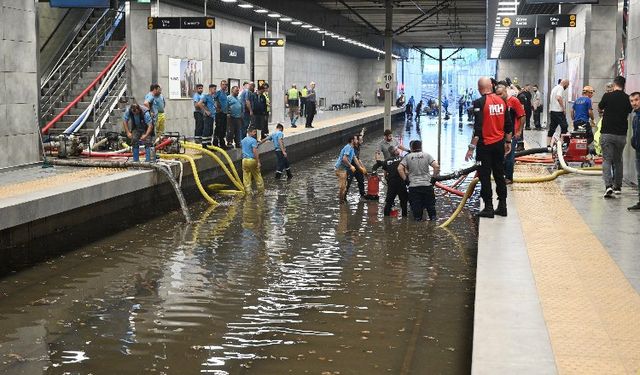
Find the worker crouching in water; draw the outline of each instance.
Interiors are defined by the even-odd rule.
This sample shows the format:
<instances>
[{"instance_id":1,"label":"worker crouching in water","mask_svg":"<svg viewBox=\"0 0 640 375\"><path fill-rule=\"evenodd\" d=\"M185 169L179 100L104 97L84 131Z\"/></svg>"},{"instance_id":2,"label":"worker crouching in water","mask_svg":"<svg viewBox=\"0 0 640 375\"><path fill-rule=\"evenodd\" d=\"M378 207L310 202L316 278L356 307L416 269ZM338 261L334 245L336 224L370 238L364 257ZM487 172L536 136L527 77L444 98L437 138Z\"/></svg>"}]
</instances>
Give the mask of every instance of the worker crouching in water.
<instances>
[{"instance_id":1,"label":"worker crouching in water","mask_svg":"<svg viewBox=\"0 0 640 375\"><path fill-rule=\"evenodd\" d=\"M149 110L145 107L135 103L123 114L123 127L128 138L131 139L131 144L133 159L134 163L139 161L139 149L140 143L144 144L146 149L145 156L145 161L147 162L151 161L151 154L150 150L152 142L154 128L151 116Z\"/></svg>"},{"instance_id":2,"label":"worker crouching in water","mask_svg":"<svg viewBox=\"0 0 640 375\"><path fill-rule=\"evenodd\" d=\"M276 179L280 179L285 172L288 180L292 179L292 175L284 142L284 127L280 122L276 126L276 131L260 142L261 144L269 140L273 141L275 154L276 154L277 164L275 176Z\"/></svg>"},{"instance_id":3,"label":"worker crouching in water","mask_svg":"<svg viewBox=\"0 0 640 375\"><path fill-rule=\"evenodd\" d=\"M243 183L246 195L252 194L252 180L255 180L257 192L261 192L264 191L264 182L260 170L261 166L259 157L257 135L257 130L252 127L248 129L247 136L241 141L242 157Z\"/></svg>"},{"instance_id":4,"label":"worker crouching in water","mask_svg":"<svg viewBox=\"0 0 640 375\"><path fill-rule=\"evenodd\" d=\"M394 204L396 196L399 198L403 218L408 215L407 205L408 199L408 194L406 185L399 173L399 168L400 164L403 159L400 155L400 149L394 146L389 146L388 151L391 157L383 161L378 160L372 170L375 172L380 167L382 167L385 173L385 178L387 182L387 189L384 210L384 216L390 216L392 208Z\"/></svg>"},{"instance_id":5,"label":"worker crouching in water","mask_svg":"<svg viewBox=\"0 0 640 375\"><path fill-rule=\"evenodd\" d=\"M343 147L335 164L335 172L338 179L338 198L340 203L346 202L347 184L348 172L353 173L356 171L355 151L354 146L356 140L356 136L352 136L349 140L348 144Z\"/></svg>"},{"instance_id":6,"label":"worker crouching in water","mask_svg":"<svg viewBox=\"0 0 640 375\"><path fill-rule=\"evenodd\" d=\"M401 177L409 187L409 199L413 216L416 221L422 221L425 207L431 221L436 220L435 198L435 194L431 179L430 167L433 167L433 176L439 175L440 169L439 165L435 159L429 154L422 151L422 142L416 140L411 143L411 152L403 158L398 167L398 172Z\"/></svg>"},{"instance_id":7,"label":"worker crouching in water","mask_svg":"<svg viewBox=\"0 0 640 375\"><path fill-rule=\"evenodd\" d=\"M483 209L478 216L493 219L494 215L507 216L507 208L506 204L507 194L504 165L505 156L511 152L513 127L506 101L494 93L491 80L487 77L481 77L478 82L478 89L482 97L474 101L473 106L475 114L474 134L465 157L466 162L471 159L475 149L477 161L481 162L478 172L481 185L481 196L485 205ZM491 180L492 173L495 181L498 198L498 208L494 211L492 198L493 194Z\"/></svg>"}]
</instances>

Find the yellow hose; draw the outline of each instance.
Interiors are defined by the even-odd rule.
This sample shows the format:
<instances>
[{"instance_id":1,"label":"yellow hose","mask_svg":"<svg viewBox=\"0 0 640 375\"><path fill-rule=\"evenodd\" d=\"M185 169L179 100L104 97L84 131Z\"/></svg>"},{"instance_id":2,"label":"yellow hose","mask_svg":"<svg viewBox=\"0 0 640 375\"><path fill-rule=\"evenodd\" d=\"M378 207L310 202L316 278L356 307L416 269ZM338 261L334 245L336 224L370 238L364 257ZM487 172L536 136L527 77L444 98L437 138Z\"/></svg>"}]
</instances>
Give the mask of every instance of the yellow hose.
<instances>
[{"instance_id":1,"label":"yellow hose","mask_svg":"<svg viewBox=\"0 0 640 375\"><path fill-rule=\"evenodd\" d=\"M232 171L237 180L237 181L241 182L242 180L239 176L234 164L227 152L223 149L219 147L213 145L209 145L208 148L218 152L222 154L225 158L229 164Z\"/></svg>"},{"instance_id":2,"label":"yellow hose","mask_svg":"<svg viewBox=\"0 0 640 375\"><path fill-rule=\"evenodd\" d=\"M242 192L244 191L244 188L238 177L231 174L229 170L221 159L214 153L209 150L204 148L200 145L194 144L187 142L183 142L184 148L196 150L202 152L211 157L214 161L218 163L223 170L227 176L238 189Z\"/></svg>"},{"instance_id":3,"label":"yellow hose","mask_svg":"<svg viewBox=\"0 0 640 375\"><path fill-rule=\"evenodd\" d=\"M159 157L163 159L181 159L189 161L192 168L193 173L196 184L199 190L203 196L210 204L215 205L219 205L206 191L202 185L199 177L197 168L194 160L191 156L183 154L158 154Z\"/></svg>"},{"instance_id":4,"label":"yellow hose","mask_svg":"<svg viewBox=\"0 0 640 375\"><path fill-rule=\"evenodd\" d=\"M439 226L441 228L445 228L454 221L459 214L462 210L468 199L473 193L475 187L479 181L479 178L475 177L470 183L461 201L456 209L449 219Z\"/></svg>"},{"instance_id":5,"label":"yellow hose","mask_svg":"<svg viewBox=\"0 0 640 375\"><path fill-rule=\"evenodd\" d=\"M551 174L543 176L537 177L517 177L513 179L513 183L533 183L548 182L553 180L562 175L570 173L568 171L560 169Z\"/></svg>"}]
</instances>

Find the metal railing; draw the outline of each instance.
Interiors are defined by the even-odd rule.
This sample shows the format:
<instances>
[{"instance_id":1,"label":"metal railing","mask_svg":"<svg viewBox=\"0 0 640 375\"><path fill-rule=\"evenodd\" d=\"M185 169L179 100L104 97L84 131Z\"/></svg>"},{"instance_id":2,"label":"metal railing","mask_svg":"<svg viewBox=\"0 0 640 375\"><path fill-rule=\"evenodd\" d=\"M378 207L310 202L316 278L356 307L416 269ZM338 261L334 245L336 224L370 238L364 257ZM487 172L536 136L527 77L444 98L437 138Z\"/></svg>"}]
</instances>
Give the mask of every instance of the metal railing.
<instances>
[{"instance_id":1,"label":"metal railing","mask_svg":"<svg viewBox=\"0 0 640 375\"><path fill-rule=\"evenodd\" d=\"M69 94L73 85L78 81L85 69L89 67L93 61L95 57L104 47L120 19L120 14L123 10L122 8L118 11L106 9L100 17L86 33L64 57L57 63L55 67L44 81L41 90L41 114L43 120L54 114L56 106Z\"/></svg>"}]
</instances>

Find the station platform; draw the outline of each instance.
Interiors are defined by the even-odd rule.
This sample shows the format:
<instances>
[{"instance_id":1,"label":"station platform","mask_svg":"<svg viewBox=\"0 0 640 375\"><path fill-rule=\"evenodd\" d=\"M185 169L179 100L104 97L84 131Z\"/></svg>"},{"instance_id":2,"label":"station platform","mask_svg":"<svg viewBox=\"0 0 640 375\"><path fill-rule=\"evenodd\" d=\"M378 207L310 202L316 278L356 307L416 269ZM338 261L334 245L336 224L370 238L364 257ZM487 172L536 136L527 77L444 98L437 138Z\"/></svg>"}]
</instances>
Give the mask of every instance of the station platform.
<instances>
[{"instance_id":1,"label":"station platform","mask_svg":"<svg viewBox=\"0 0 640 375\"><path fill-rule=\"evenodd\" d=\"M638 249L640 215L625 209L638 201L636 186L625 185L621 195L614 199L602 199L604 189L601 177L569 174L550 182L530 184L513 184L509 189L509 217L479 220L479 234L472 374L640 374L640 253ZM516 165L516 177L539 176L548 172L544 166ZM531 131L524 135L531 147L540 147L546 133Z\"/></svg>"},{"instance_id":2,"label":"station platform","mask_svg":"<svg viewBox=\"0 0 640 375\"><path fill-rule=\"evenodd\" d=\"M59 231L55 223L45 220L57 215L93 205L164 184L164 178L149 170L59 167L43 169L40 164L25 167L8 169L0 173L0 249L12 247L52 231ZM309 152L313 152L327 142L334 143L341 142L344 132L353 131L364 126L370 126L383 119L384 107L367 107L335 111L322 112L317 115L312 130L303 126L293 129L285 123L286 144L292 152L292 160L298 155L305 156ZM222 171L208 158L201 158L196 161L200 171L213 170L209 174L213 179L222 176ZM228 152L235 164L241 160L241 151L233 149ZM261 154L270 153L273 149L270 142L260 147ZM187 189L195 185L185 177L185 185ZM184 168L185 176L190 176L192 171L188 168ZM269 158L265 157L264 167L269 167ZM99 216L99 210L87 216L88 217ZM401 109L394 108L392 114L400 113ZM10 230L23 226L18 232ZM76 217L81 223L83 215ZM270 124L272 132L276 125Z\"/></svg>"}]
</instances>

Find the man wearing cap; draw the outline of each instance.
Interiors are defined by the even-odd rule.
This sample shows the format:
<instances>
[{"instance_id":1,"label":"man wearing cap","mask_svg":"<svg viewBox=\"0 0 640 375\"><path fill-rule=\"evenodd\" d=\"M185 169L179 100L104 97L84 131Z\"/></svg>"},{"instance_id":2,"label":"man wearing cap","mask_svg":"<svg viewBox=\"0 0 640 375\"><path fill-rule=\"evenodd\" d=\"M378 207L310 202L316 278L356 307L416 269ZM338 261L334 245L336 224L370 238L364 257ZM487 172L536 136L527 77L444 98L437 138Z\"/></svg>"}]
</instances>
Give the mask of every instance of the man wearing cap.
<instances>
[{"instance_id":1,"label":"man wearing cap","mask_svg":"<svg viewBox=\"0 0 640 375\"><path fill-rule=\"evenodd\" d=\"M392 156L389 151L389 148L393 146L394 147L399 149L403 151L409 151L404 146L400 145L398 141L394 138L391 129L384 130L384 139L380 142L376 157L377 160L387 160Z\"/></svg>"},{"instance_id":2,"label":"man wearing cap","mask_svg":"<svg viewBox=\"0 0 640 375\"><path fill-rule=\"evenodd\" d=\"M594 124L594 118L591 99L594 94L594 89L590 86L584 86L581 97L577 98L574 103L571 110L571 118L573 123L574 131L576 131L581 127L583 127L585 131L588 144L592 143L594 138L592 128Z\"/></svg>"}]
</instances>

